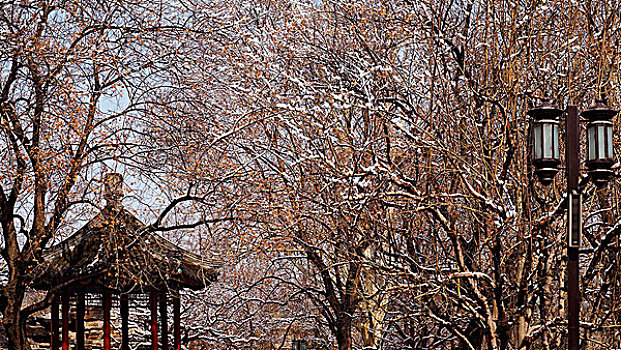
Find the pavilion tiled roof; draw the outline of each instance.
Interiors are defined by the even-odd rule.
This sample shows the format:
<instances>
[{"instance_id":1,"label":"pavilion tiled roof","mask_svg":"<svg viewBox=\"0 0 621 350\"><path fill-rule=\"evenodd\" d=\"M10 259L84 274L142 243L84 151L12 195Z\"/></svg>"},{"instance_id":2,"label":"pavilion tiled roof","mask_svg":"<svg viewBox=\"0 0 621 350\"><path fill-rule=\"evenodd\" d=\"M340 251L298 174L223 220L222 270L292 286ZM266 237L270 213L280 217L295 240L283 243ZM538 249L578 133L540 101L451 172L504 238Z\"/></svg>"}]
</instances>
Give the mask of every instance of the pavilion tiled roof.
<instances>
[{"instance_id":1,"label":"pavilion tiled roof","mask_svg":"<svg viewBox=\"0 0 621 350\"><path fill-rule=\"evenodd\" d=\"M121 205L112 203L107 205L99 214L70 237L48 249L43 255L41 263L37 265L32 275L33 287L44 290L60 284L69 284L87 289L96 289L107 288L123 293L144 293L147 288L152 287L161 290L169 290L173 291L188 288L196 290L204 288L217 278L221 262L203 257L185 250L153 232L144 224Z\"/></svg>"}]
</instances>

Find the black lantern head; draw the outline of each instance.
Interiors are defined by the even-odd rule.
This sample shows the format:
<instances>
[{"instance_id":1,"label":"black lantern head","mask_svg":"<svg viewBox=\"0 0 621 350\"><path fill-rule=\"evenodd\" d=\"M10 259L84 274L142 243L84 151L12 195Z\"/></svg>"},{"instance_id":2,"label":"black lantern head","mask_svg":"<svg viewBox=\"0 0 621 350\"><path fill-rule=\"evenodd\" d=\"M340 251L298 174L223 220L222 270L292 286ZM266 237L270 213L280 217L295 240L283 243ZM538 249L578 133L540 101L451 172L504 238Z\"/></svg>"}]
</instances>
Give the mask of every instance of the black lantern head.
<instances>
[{"instance_id":1,"label":"black lantern head","mask_svg":"<svg viewBox=\"0 0 621 350\"><path fill-rule=\"evenodd\" d=\"M593 106L592 106L580 114L588 120L587 129L587 159L586 163L589 173L594 184L599 187L604 186L608 181L613 173L611 168L614 163L613 138L613 123L610 121L618 112L607 106L604 100L596 100Z\"/></svg>"},{"instance_id":2,"label":"black lantern head","mask_svg":"<svg viewBox=\"0 0 621 350\"><path fill-rule=\"evenodd\" d=\"M535 168L535 172L538 177L540 182L544 185L548 185L552 183L554 177L558 171L558 165L560 164L559 143L559 118L564 112L554 106L547 100L540 105L531 110L527 113L532 119L532 157Z\"/></svg>"}]
</instances>

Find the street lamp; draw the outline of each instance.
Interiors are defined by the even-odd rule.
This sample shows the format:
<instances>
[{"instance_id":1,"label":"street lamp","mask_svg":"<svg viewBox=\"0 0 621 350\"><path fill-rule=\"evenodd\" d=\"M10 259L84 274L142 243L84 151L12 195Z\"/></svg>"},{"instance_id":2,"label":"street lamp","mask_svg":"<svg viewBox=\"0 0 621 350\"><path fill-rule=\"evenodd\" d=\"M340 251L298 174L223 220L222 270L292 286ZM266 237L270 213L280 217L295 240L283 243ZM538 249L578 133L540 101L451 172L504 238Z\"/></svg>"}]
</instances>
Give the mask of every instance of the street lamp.
<instances>
[{"instance_id":1,"label":"street lamp","mask_svg":"<svg viewBox=\"0 0 621 350\"><path fill-rule=\"evenodd\" d=\"M587 146L588 154L586 164L594 184L600 187L606 184L612 174L611 167L614 163L612 133L613 125L610 119L616 115L617 111L613 110L607 106L603 100L596 100L595 104L583 112L582 116L588 119L587 130Z\"/></svg>"},{"instance_id":2,"label":"street lamp","mask_svg":"<svg viewBox=\"0 0 621 350\"><path fill-rule=\"evenodd\" d=\"M533 119L532 128L533 162L535 166L537 175L541 183L545 185L551 184L555 175L558 171L558 166L561 162L559 152L559 118L563 113L563 111L553 106L550 102L546 100L539 106L529 111L528 114Z\"/></svg>"},{"instance_id":3,"label":"street lamp","mask_svg":"<svg viewBox=\"0 0 621 350\"><path fill-rule=\"evenodd\" d=\"M306 350L307 348L307 344L305 340L302 340L296 339L292 341L292 350Z\"/></svg>"},{"instance_id":4,"label":"street lamp","mask_svg":"<svg viewBox=\"0 0 621 350\"><path fill-rule=\"evenodd\" d=\"M568 223L567 228L568 250L567 280L568 302L568 350L579 350L580 329L579 324L580 302L579 277L579 251L581 240L582 223L581 194L578 184L579 180L580 162L579 158L580 150L579 138L580 134L577 106L570 106L564 111L555 107L546 100L541 105L531 110L527 114L532 118L532 156L536 174L543 185L551 184L560 164L559 147L559 118L562 114L566 115L565 131L566 137L566 149L565 155L567 179L567 213ZM599 187L604 186L612 176L611 168L614 163L612 127L611 119L618 113L606 105L605 100L596 100L593 106L582 112L582 116L588 120L587 127L587 156L586 165L592 182Z\"/></svg>"}]
</instances>

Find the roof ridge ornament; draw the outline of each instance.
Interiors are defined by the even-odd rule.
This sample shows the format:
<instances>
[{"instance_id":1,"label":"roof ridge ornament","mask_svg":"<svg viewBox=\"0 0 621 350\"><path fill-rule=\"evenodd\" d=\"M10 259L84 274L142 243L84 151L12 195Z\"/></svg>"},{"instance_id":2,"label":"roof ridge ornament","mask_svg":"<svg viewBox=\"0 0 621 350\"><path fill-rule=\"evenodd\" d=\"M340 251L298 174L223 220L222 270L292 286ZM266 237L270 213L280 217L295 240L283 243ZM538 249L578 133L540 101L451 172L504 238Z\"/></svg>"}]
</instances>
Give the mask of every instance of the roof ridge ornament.
<instances>
[{"instance_id":1,"label":"roof ridge ornament","mask_svg":"<svg viewBox=\"0 0 621 350\"><path fill-rule=\"evenodd\" d=\"M123 176L118 173L107 173L104 177L104 183L105 187L104 194L104 198L107 202L107 206L117 207L122 206L123 192Z\"/></svg>"}]
</instances>

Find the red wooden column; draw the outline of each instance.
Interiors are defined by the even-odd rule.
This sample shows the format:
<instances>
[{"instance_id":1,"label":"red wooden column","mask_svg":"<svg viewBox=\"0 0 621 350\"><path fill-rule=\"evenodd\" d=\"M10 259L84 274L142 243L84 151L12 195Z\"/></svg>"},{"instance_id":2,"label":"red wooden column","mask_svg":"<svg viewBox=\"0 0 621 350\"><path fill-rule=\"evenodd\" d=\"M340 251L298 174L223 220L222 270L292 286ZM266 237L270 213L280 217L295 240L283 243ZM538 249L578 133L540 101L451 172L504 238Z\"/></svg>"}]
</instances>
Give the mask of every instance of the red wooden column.
<instances>
[{"instance_id":1,"label":"red wooden column","mask_svg":"<svg viewBox=\"0 0 621 350\"><path fill-rule=\"evenodd\" d=\"M61 308L62 315L62 350L69 350L69 339L68 335L69 325L69 302L70 292L68 287L65 287L62 291L62 310Z\"/></svg>"},{"instance_id":2,"label":"red wooden column","mask_svg":"<svg viewBox=\"0 0 621 350\"><path fill-rule=\"evenodd\" d=\"M122 322L121 333L122 333L121 350L129 350L128 324L129 305L128 300L128 295L121 295L120 302L120 310Z\"/></svg>"},{"instance_id":3,"label":"red wooden column","mask_svg":"<svg viewBox=\"0 0 621 350\"><path fill-rule=\"evenodd\" d=\"M175 350L181 350L181 345L180 322L180 298L178 295L174 295L173 297L174 331L174 342Z\"/></svg>"},{"instance_id":4,"label":"red wooden column","mask_svg":"<svg viewBox=\"0 0 621 350\"><path fill-rule=\"evenodd\" d=\"M76 350L85 350L85 330L84 326L85 310L85 297L83 292L79 292L77 295L76 318L76 343L77 347Z\"/></svg>"},{"instance_id":5,"label":"red wooden column","mask_svg":"<svg viewBox=\"0 0 621 350\"><path fill-rule=\"evenodd\" d=\"M152 286L150 290L149 298L151 317L151 329L152 345L151 350L158 350L158 341L157 318L157 292Z\"/></svg>"},{"instance_id":6,"label":"red wooden column","mask_svg":"<svg viewBox=\"0 0 621 350\"><path fill-rule=\"evenodd\" d=\"M103 330L104 334L104 350L111 350L110 333L110 314L112 301L111 298L111 292L107 289L103 291L103 298L102 302L104 318Z\"/></svg>"},{"instance_id":7,"label":"red wooden column","mask_svg":"<svg viewBox=\"0 0 621 350\"><path fill-rule=\"evenodd\" d=\"M160 297L159 305L160 311L161 325L162 341L161 339L162 346L162 350L168 350L168 322L166 292L161 292Z\"/></svg>"},{"instance_id":8,"label":"red wooden column","mask_svg":"<svg viewBox=\"0 0 621 350\"><path fill-rule=\"evenodd\" d=\"M58 350L59 348L58 330L59 326L59 302L57 297L55 297L52 302L51 307L51 350Z\"/></svg>"}]
</instances>

